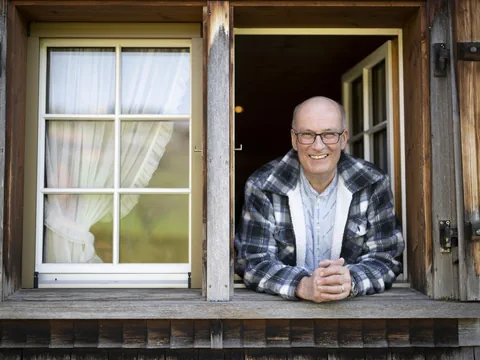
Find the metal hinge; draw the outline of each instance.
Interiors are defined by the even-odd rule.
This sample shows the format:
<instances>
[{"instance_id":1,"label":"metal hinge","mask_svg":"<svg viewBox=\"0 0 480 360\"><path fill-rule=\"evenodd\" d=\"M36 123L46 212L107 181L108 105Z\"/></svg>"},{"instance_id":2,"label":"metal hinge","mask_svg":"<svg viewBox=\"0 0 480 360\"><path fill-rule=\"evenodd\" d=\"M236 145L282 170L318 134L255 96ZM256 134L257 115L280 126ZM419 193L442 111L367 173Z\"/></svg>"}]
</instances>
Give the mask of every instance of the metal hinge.
<instances>
[{"instance_id":1,"label":"metal hinge","mask_svg":"<svg viewBox=\"0 0 480 360\"><path fill-rule=\"evenodd\" d=\"M452 248L458 246L458 228L451 226L451 220L440 220L439 223L440 249L441 253L450 253ZM465 239L471 242L476 241L480 241L480 221L471 222L465 223Z\"/></svg>"},{"instance_id":2,"label":"metal hinge","mask_svg":"<svg viewBox=\"0 0 480 360\"><path fill-rule=\"evenodd\" d=\"M191 272L188 272L188 287L190 290L191 286Z\"/></svg>"},{"instance_id":3,"label":"metal hinge","mask_svg":"<svg viewBox=\"0 0 480 360\"><path fill-rule=\"evenodd\" d=\"M446 47L446 43L433 43L434 69L434 77L447 77L447 64L450 59L450 51Z\"/></svg>"}]
</instances>

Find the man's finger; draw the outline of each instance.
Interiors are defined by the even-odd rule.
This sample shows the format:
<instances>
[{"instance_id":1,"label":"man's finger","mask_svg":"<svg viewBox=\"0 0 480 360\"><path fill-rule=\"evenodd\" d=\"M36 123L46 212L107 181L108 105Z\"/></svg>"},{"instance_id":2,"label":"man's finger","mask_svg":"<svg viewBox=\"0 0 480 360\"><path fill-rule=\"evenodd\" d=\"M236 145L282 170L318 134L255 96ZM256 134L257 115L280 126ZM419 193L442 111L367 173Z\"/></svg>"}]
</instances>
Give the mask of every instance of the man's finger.
<instances>
[{"instance_id":1,"label":"man's finger","mask_svg":"<svg viewBox=\"0 0 480 360\"><path fill-rule=\"evenodd\" d=\"M344 262L344 259L342 258L338 258L340 259L334 260L326 259L321 261L319 264L320 269L321 268L325 268L328 267L332 265L338 265L343 266Z\"/></svg>"},{"instance_id":2,"label":"man's finger","mask_svg":"<svg viewBox=\"0 0 480 360\"><path fill-rule=\"evenodd\" d=\"M320 276L325 277L333 275L344 275L348 274L349 276L349 271L346 267L337 265L332 265L327 268L322 269L320 272Z\"/></svg>"},{"instance_id":3,"label":"man's finger","mask_svg":"<svg viewBox=\"0 0 480 360\"><path fill-rule=\"evenodd\" d=\"M345 275L330 275L332 276L321 277L315 280L315 284L318 286L333 285L344 285L349 282Z\"/></svg>"}]
</instances>

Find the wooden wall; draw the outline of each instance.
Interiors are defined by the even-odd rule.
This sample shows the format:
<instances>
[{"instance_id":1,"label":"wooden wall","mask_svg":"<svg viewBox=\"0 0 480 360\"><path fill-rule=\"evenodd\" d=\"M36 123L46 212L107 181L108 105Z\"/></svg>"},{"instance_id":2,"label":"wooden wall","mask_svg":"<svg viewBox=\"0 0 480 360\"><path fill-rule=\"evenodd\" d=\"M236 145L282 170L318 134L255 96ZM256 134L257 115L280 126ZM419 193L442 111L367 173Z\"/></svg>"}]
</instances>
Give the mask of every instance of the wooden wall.
<instances>
[{"instance_id":1,"label":"wooden wall","mask_svg":"<svg viewBox=\"0 0 480 360\"><path fill-rule=\"evenodd\" d=\"M14 6L9 6L7 20L8 31L7 36L7 75L5 149L5 190L3 260L3 296L5 297L13 293L21 287L21 268L23 219L23 181L24 145L26 101L26 63L27 41L27 22Z\"/></svg>"},{"instance_id":2,"label":"wooden wall","mask_svg":"<svg viewBox=\"0 0 480 360\"><path fill-rule=\"evenodd\" d=\"M138 360L225 360L229 359L242 360L355 360L391 359L398 360L424 360L443 359L447 360L454 359L472 360L480 358L480 348L466 347L453 349L437 348L397 349L353 349L345 350L331 349L327 350L305 349L241 349L221 350L199 349L177 350L145 350L139 351L126 349L110 350L91 350L87 351L66 349L58 350L17 349L13 350L0 350L0 357L6 360L62 359L67 360L79 359Z\"/></svg>"},{"instance_id":3,"label":"wooden wall","mask_svg":"<svg viewBox=\"0 0 480 360\"><path fill-rule=\"evenodd\" d=\"M464 205L465 221L480 221L480 158L479 154L480 150L480 61L464 61L457 59L458 96L459 100L461 134L463 175ZM480 42L480 2L476 0L454 0L456 40L460 42ZM465 240L466 274L467 279L460 281L466 281L466 287L464 297L468 300L480 300L480 241L471 241L467 236Z\"/></svg>"},{"instance_id":4,"label":"wooden wall","mask_svg":"<svg viewBox=\"0 0 480 360\"><path fill-rule=\"evenodd\" d=\"M431 295L430 282L427 275L431 272L432 260L431 215L431 181L430 116L429 79L427 29L425 8L421 6L420 10L404 25L404 83L405 145L407 221L407 235L409 279L414 288L427 294Z\"/></svg>"}]
</instances>

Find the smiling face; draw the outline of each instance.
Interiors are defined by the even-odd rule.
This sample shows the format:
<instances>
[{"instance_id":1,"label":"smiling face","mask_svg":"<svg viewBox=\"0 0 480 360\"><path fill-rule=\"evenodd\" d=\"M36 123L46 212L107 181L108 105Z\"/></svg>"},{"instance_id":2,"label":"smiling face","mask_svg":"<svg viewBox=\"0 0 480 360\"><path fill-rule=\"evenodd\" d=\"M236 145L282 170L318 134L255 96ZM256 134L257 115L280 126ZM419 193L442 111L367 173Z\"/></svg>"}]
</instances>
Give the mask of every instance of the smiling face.
<instances>
[{"instance_id":1,"label":"smiling face","mask_svg":"<svg viewBox=\"0 0 480 360\"><path fill-rule=\"evenodd\" d=\"M298 153L299 160L304 170L305 175L311 184L318 192L322 192L334 178L336 167L341 155L341 151L345 149L348 138L348 132L347 130L341 135L338 144L325 145L318 135L312 145L304 145L299 143L293 129L291 133L292 146ZM295 115L294 128L297 133L304 132L322 133L325 132L342 132L344 129L342 125L342 116L339 108L337 104L331 100L326 98L313 98L301 104Z\"/></svg>"}]
</instances>

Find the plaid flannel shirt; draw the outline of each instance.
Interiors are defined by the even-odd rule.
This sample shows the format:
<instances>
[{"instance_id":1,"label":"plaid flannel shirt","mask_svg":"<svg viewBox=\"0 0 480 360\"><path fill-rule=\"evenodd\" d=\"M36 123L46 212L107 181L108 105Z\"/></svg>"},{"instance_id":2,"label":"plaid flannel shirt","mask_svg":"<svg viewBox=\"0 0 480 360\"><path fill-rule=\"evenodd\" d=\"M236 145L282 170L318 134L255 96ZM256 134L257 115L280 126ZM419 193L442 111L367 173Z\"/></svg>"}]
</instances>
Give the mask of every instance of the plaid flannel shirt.
<instances>
[{"instance_id":1,"label":"plaid flannel shirt","mask_svg":"<svg viewBox=\"0 0 480 360\"><path fill-rule=\"evenodd\" d=\"M245 201L238 231L235 238L235 247L237 251L235 270L244 280L245 286L256 291L279 295L287 299L296 300L295 291L298 284L303 277L312 275L305 268L296 264L296 243L287 193L296 187L299 174L300 165L296 151L292 150L283 157L265 165L252 174L245 185ZM393 205L393 198L388 177L370 163L353 157L343 152L336 168L352 196L341 247L341 254L355 284L355 296L382 292L390 287L396 278L402 271L402 264L394 258L401 254L405 246L398 220L395 215Z\"/></svg>"}]
</instances>

